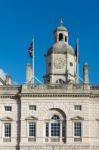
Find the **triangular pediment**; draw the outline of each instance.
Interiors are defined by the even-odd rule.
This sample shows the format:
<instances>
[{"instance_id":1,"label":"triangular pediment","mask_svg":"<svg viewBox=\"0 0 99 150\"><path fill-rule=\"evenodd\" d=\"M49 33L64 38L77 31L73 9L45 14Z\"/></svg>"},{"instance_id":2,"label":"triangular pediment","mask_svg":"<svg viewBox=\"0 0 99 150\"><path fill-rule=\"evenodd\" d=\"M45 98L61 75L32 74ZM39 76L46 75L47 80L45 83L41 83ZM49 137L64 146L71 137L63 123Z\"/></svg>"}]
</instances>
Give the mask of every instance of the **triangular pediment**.
<instances>
[{"instance_id":1,"label":"triangular pediment","mask_svg":"<svg viewBox=\"0 0 99 150\"><path fill-rule=\"evenodd\" d=\"M5 117L0 120L2 121L13 121L13 119L9 117Z\"/></svg>"},{"instance_id":2,"label":"triangular pediment","mask_svg":"<svg viewBox=\"0 0 99 150\"><path fill-rule=\"evenodd\" d=\"M28 116L30 117L26 117L25 120L37 120L37 118L33 116Z\"/></svg>"},{"instance_id":3,"label":"triangular pediment","mask_svg":"<svg viewBox=\"0 0 99 150\"><path fill-rule=\"evenodd\" d=\"M71 118L71 120L84 120L84 118L79 116L74 116L76 117Z\"/></svg>"}]
</instances>

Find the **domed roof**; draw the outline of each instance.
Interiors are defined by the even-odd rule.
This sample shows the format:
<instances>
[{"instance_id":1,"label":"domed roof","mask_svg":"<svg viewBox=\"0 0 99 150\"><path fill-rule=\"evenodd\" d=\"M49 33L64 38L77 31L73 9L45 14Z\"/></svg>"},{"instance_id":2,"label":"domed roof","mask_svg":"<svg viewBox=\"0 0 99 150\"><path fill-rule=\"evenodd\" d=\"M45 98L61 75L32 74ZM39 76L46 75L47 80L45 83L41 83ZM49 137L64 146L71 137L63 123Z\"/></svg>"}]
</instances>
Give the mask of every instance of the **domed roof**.
<instances>
[{"instance_id":1,"label":"domed roof","mask_svg":"<svg viewBox=\"0 0 99 150\"><path fill-rule=\"evenodd\" d=\"M57 27L54 32L59 31L67 31L68 32L67 28L63 26L63 22L62 17L60 21L60 26Z\"/></svg>"},{"instance_id":2,"label":"domed roof","mask_svg":"<svg viewBox=\"0 0 99 150\"><path fill-rule=\"evenodd\" d=\"M74 55L74 49L68 44L62 41L58 41L60 42L55 43L53 46L48 49L47 55L50 55L51 53L62 54L63 53L64 54L68 53L72 55Z\"/></svg>"},{"instance_id":3,"label":"domed roof","mask_svg":"<svg viewBox=\"0 0 99 150\"><path fill-rule=\"evenodd\" d=\"M68 31L66 27L62 26L60 26L56 28L55 31Z\"/></svg>"}]
</instances>

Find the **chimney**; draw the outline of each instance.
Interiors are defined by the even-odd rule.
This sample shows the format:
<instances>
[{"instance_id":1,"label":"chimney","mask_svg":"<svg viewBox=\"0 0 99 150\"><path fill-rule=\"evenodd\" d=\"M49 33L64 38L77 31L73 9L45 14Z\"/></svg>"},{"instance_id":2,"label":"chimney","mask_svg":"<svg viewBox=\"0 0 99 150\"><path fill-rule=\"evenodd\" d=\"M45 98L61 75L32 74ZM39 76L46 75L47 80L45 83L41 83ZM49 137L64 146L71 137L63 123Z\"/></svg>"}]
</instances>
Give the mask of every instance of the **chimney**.
<instances>
[{"instance_id":1,"label":"chimney","mask_svg":"<svg viewBox=\"0 0 99 150\"><path fill-rule=\"evenodd\" d=\"M27 64L26 75L26 82L28 83L32 83L32 75L33 77L32 69L32 65L31 64Z\"/></svg>"},{"instance_id":2,"label":"chimney","mask_svg":"<svg viewBox=\"0 0 99 150\"><path fill-rule=\"evenodd\" d=\"M6 75L6 80L5 78L6 85L11 85L12 83L11 76L10 75Z\"/></svg>"},{"instance_id":3,"label":"chimney","mask_svg":"<svg viewBox=\"0 0 99 150\"><path fill-rule=\"evenodd\" d=\"M88 64L86 62L84 65L83 71L84 77L83 81L84 79L84 84L89 84L89 73Z\"/></svg>"},{"instance_id":4,"label":"chimney","mask_svg":"<svg viewBox=\"0 0 99 150\"><path fill-rule=\"evenodd\" d=\"M90 89L89 82L89 68L87 63L85 63L83 69L83 79L84 85L84 89Z\"/></svg>"}]
</instances>

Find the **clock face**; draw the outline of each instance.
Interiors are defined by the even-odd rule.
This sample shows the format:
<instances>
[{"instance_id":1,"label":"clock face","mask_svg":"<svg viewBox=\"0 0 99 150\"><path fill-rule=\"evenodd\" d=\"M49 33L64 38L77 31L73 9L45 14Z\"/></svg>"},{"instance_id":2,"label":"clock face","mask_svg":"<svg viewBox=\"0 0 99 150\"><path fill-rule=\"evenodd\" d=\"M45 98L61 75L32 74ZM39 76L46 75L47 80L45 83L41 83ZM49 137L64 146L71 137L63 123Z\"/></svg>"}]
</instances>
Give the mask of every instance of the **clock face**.
<instances>
[{"instance_id":1,"label":"clock face","mask_svg":"<svg viewBox=\"0 0 99 150\"><path fill-rule=\"evenodd\" d=\"M54 66L55 68L60 69L64 68L66 62L63 58L59 57L60 58L55 59Z\"/></svg>"}]
</instances>

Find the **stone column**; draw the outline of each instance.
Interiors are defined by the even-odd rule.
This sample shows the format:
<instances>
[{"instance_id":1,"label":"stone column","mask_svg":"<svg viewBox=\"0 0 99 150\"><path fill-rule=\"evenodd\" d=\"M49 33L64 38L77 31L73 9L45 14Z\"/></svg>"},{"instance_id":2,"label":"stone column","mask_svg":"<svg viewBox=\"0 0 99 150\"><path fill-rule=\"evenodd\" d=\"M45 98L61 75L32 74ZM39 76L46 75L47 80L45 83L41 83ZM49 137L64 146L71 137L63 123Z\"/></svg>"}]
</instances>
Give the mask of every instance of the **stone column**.
<instances>
[{"instance_id":1,"label":"stone column","mask_svg":"<svg viewBox=\"0 0 99 150\"><path fill-rule=\"evenodd\" d=\"M88 65L89 64L85 63L83 69L83 77L84 89L89 89L90 88L89 83L89 74Z\"/></svg>"},{"instance_id":2,"label":"stone column","mask_svg":"<svg viewBox=\"0 0 99 150\"><path fill-rule=\"evenodd\" d=\"M26 82L28 83L32 83L32 79L33 75L32 70L32 65L31 64L27 64L26 75Z\"/></svg>"},{"instance_id":3,"label":"stone column","mask_svg":"<svg viewBox=\"0 0 99 150\"><path fill-rule=\"evenodd\" d=\"M62 144L62 121L60 121L60 141Z\"/></svg>"},{"instance_id":4,"label":"stone column","mask_svg":"<svg viewBox=\"0 0 99 150\"><path fill-rule=\"evenodd\" d=\"M49 142L51 142L51 122L49 122Z\"/></svg>"}]
</instances>

